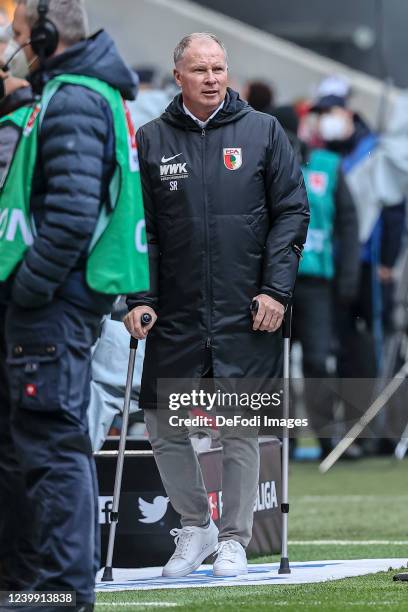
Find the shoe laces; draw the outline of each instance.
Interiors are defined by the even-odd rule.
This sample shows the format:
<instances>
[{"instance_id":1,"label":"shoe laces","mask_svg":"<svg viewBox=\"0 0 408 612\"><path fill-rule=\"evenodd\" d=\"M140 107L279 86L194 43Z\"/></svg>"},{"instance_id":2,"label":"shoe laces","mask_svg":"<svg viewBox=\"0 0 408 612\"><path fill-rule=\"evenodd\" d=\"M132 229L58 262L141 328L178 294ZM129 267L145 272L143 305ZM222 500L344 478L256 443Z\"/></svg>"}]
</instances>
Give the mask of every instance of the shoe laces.
<instances>
[{"instance_id":1,"label":"shoe laces","mask_svg":"<svg viewBox=\"0 0 408 612\"><path fill-rule=\"evenodd\" d=\"M232 540L227 540L219 543L217 549L215 553L217 557L217 561L219 560L235 562L236 555L239 549L239 543Z\"/></svg>"},{"instance_id":2,"label":"shoe laces","mask_svg":"<svg viewBox=\"0 0 408 612\"><path fill-rule=\"evenodd\" d=\"M170 531L170 535L174 537L174 540L176 545L176 549L172 556L172 559L179 558L183 558L190 544L190 542L194 532L187 527L181 529L175 528Z\"/></svg>"}]
</instances>

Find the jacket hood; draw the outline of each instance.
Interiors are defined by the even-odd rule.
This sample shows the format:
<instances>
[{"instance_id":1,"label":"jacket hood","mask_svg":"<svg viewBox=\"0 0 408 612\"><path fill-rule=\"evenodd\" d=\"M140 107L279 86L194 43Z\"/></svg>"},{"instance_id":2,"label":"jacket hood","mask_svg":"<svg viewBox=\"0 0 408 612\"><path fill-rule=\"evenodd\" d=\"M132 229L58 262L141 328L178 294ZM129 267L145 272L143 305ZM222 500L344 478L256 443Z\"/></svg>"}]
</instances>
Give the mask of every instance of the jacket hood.
<instances>
[{"instance_id":1,"label":"jacket hood","mask_svg":"<svg viewBox=\"0 0 408 612\"><path fill-rule=\"evenodd\" d=\"M237 92L227 87L227 89L224 106L208 124L208 129L214 128L222 125L236 121L253 110L248 103L242 100ZM183 107L183 101L182 94L178 94L169 105L161 117L166 122L183 129L200 130L200 128L191 117L185 114Z\"/></svg>"},{"instance_id":2,"label":"jacket hood","mask_svg":"<svg viewBox=\"0 0 408 612\"><path fill-rule=\"evenodd\" d=\"M69 74L93 77L103 81L120 91L125 98L132 100L136 97L138 80L134 72L129 68L121 57L114 42L106 32L101 30L89 38L70 47L62 53L47 60L43 68L35 72L30 79L36 91L40 90L46 81L61 74Z\"/></svg>"}]
</instances>

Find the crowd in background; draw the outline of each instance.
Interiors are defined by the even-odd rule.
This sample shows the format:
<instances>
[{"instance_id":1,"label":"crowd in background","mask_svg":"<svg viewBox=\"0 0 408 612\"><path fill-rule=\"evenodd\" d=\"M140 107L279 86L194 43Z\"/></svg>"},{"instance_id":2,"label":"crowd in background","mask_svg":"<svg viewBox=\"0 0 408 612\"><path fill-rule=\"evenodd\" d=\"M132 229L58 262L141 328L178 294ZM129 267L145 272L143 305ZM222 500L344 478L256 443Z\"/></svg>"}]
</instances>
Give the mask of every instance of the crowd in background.
<instances>
[{"instance_id":1,"label":"crowd in background","mask_svg":"<svg viewBox=\"0 0 408 612\"><path fill-rule=\"evenodd\" d=\"M340 418L342 425L336 432L342 436L364 411L381 389L378 385L367 385L372 392L361 398L357 413L355 401L349 404L341 387L341 381L347 379L379 379L386 369L393 375L396 364L389 366L386 347L393 334L394 295L397 282L395 271L404 249L406 230L406 211L405 186L390 168L402 162L389 154L390 144L381 134L377 134L350 102L352 92L348 79L335 75L322 79L313 100L301 100L286 106L275 106L273 89L263 81L248 82L243 94L254 109L275 115L285 129L302 165L311 211L311 221L294 297L294 340L299 341L303 351L304 399L314 430L321 433L319 440L322 457L330 452L334 443L333 436L328 435L330 422L336 422L336 401L330 385L316 384L316 380L330 376L340 378L337 394L342 400ZM357 458L368 452L386 453L392 450L394 443L388 437L387 419L381 418L375 442L359 441L348 449L347 458Z\"/></svg>"}]
</instances>

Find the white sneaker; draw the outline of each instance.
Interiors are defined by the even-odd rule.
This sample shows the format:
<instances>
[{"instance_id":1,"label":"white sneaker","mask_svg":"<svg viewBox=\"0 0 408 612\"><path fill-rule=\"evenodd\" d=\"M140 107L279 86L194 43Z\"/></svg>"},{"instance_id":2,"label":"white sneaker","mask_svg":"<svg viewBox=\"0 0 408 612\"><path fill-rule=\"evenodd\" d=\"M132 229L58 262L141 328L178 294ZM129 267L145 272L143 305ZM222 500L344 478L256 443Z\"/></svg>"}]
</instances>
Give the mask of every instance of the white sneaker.
<instances>
[{"instance_id":1,"label":"white sneaker","mask_svg":"<svg viewBox=\"0 0 408 612\"><path fill-rule=\"evenodd\" d=\"M234 540L227 540L221 542L218 547L216 553L217 558L213 565L213 572L214 576L235 576L248 573L246 553L244 548L240 543Z\"/></svg>"},{"instance_id":2,"label":"white sneaker","mask_svg":"<svg viewBox=\"0 0 408 612\"><path fill-rule=\"evenodd\" d=\"M199 567L204 560L216 550L218 542L218 529L211 519L209 526L204 528L189 526L179 529L171 529L170 534L175 537L176 549L174 553L163 569L162 575L166 577L175 578L185 576L189 574Z\"/></svg>"}]
</instances>

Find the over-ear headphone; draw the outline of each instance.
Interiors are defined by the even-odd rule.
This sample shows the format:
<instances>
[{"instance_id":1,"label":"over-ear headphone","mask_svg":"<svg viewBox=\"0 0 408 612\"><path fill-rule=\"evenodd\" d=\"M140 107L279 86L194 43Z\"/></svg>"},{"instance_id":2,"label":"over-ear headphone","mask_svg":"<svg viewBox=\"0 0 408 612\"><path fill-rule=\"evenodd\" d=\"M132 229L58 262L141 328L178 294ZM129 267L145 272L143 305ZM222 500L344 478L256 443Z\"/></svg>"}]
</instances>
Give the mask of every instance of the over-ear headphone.
<instances>
[{"instance_id":1,"label":"over-ear headphone","mask_svg":"<svg viewBox=\"0 0 408 612\"><path fill-rule=\"evenodd\" d=\"M34 52L42 60L53 55L58 45L59 39L59 34L55 25L51 20L47 18L48 10L48 0L39 0L37 11L38 11L38 20L33 27L31 33L31 46Z\"/></svg>"}]
</instances>

